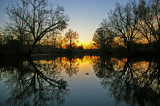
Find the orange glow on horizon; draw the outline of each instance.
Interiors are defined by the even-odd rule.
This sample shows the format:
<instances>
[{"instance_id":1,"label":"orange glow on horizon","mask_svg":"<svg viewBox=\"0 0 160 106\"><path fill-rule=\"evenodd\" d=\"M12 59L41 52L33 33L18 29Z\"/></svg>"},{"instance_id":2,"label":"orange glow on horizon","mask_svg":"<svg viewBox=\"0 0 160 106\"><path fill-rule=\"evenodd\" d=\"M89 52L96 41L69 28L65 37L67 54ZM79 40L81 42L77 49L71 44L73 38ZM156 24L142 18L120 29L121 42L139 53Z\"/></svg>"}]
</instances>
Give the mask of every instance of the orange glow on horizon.
<instances>
[{"instance_id":1,"label":"orange glow on horizon","mask_svg":"<svg viewBox=\"0 0 160 106\"><path fill-rule=\"evenodd\" d=\"M88 62L88 63L92 63L93 60L96 60L101 57L97 56L85 56L82 58L73 58L70 60L66 57L59 57L54 60L40 60L36 61L38 60L34 61L34 63L47 64L52 64L63 63L67 63L65 62L69 63L72 62L73 63L80 64Z\"/></svg>"},{"instance_id":2,"label":"orange glow on horizon","mask_svg":"<svg viewBox=\"0 0 160 106\"><path fill-rule=\"evenodd\" d=\"M92 47L92 41L88 42L87 42L82 41L78 43L78 46L83 46L84 49L91 49Z\"/></svg>"}]
</instances>

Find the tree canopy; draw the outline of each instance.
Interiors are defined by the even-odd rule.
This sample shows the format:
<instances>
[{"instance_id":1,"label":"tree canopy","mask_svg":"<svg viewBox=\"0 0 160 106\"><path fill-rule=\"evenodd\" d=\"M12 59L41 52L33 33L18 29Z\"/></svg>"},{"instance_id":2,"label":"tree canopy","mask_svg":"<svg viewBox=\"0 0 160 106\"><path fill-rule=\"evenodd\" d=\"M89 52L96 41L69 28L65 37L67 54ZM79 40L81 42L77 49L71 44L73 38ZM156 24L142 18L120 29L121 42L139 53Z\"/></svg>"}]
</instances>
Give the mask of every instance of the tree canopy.
<instances>
[{"instance_id":1,"label":"tree canopy","mask_svg":"<svg viewBox=\"0 0 160 106\"><path fill-rule=\"evenodd\" d=\"M64 14L64 8L59 6L55 8L53 8L53 5L50 9L48 2L48 0L19 0L15 1L6 8L6 12L9 17L10 21L7 25L8 30L14 33L16 36L18 40L25 41L28 39L26 38L30 38L31 42L31 46L32 45L29 51L30 54L32 51L32 50L37 43L39 41L48 33L50 32L61 31L66 28L68 24L67 23L69 20L68 16Z\"/></svg>"},{"instance_id":2,"label":"tree canopy","mask_svg":"<svg viewBox=\"0 0 160 106\"><path fill-rule=\"evenodd\" d=\"M71 29L69 29L67 33L66 31L65 37L67 42L69 42L70 50L72 48L74 43L78 42L79 35L78 34L75 30L75 32Z\"/></svg>"}]
</instances>

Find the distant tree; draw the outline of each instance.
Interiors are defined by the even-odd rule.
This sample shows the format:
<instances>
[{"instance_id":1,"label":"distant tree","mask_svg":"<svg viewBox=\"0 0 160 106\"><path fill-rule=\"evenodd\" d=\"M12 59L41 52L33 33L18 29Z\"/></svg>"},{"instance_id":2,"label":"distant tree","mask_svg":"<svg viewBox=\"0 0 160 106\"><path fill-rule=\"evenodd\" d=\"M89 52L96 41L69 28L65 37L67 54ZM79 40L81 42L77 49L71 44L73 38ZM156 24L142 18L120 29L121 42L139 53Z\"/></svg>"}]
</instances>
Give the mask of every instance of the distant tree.
<instances>
[{"instance_id":1,"label":"distant tree","mask_svg":"<svg viewBox=\"0 0 160 106\"><path fill-rule=\"evenodd\" d=\"M114 33L108 28L110 27L107 27L106 22L104 19L102 23L101 22L101 27L96 30L96 32L95 32L92 40L94 45L98 48L102 50L106 50L105 49L110 47L114 37Z\"/></svg>"},{"instance_id":2,"label":"distant tree","mask_svg":"<svg viewBox=\"0 0 160 106\"><path fill-rule=\"evenodd\" d=\"M120 35L121 39L122 37L124 41L124 43L126 46L128 51L130 51L132 43L133 43L133 40L138 33L137 26L138 18L138 14L134 11L136 7L135 8L136 4L133 1L132 3L128 3L124 6L119 5L117 2L116 7L114 11L110 11L109 16L110 27L112 27L114 31L118 32L117 35Z\"/></svg>"},{"instance_id":3,"label":"distant tree","mask_svg":"<svg viewBox=\"0 0 160 106\"><path fill-rule=\"evenodd\" d=\"M55 50L56 46L56 37L58 36L54 35L56 36L53 36L52 41L53 47Z\"/></svg>"},{"instance_id":4,"label":"distant tree","mask_svg":"<svg viewBox=\"0 0 160 106\"><path fill-rule=\"evenodd\" d=\"M58 47L62 49L63 48L64 38L63 36L59 35L57 38Z\"/></svg>"},{"instance_id":5,"label":"distant tree","mask_svg":"<svg viewBox=\"0 0 160 106\"><path fill-rule=\"evenodd\" d=\"M147 38L149 41L150 44L151 42L151 38L153 37L158 43L159 46L160 44L160 1L158 0L152 0L148 1L144 0L139 0L139 3L137 7L138 8L137 11L139 18L139 24L140 28L139 26L140 29L139 29L143 36Z\"/></svg>"},{"instance_id":6,"label":"distant tree","mask_svg":"<svg viewBox=\"0 0 160 106\"><path fill-rule=\"evenodd\" d=\"M69 20L67 16L65 15L64 14L64 8L62 7L53 8L49 8L47 0L16 0L10 5L6 8L6 12L9 17L10 21L7 26L8 26L8 30L9 29L14 33L16 33L18 39L24 38L24 37L28 36L32 38L31 47L28 52L30 55L32 52L32 51L37 43L38 42L49 32L58 30L60 31L66 28L68 20Z\"/></svg>"},{"instance_id":7,"label":"distant tree","mask_svg":"<svg viewBox=\"0 0 160 106\"><path fill-rule=\"evenodd\" d=\"M0 26L0 45L2 45L4 40L4 33L3 35L2 30Z\"/></svg>"},{"instance_id":8,"label":"distant tree","mask_svg":"<svg viewBox=\"0 0 160 106\"><path fill-rule=\"evenodd\" d=\"M65 37L67 42L69 42L69 48L72 49L74 43L75 45L75 42L79 42L78 41L79 36L78 33L73 31L74 30L69 29L67 33L66 31Z\"/></svg>"},{"instance_id":9,"label":"distant tree","mask_svg":"<svg viewBox=\"0 0 160 106\"><path fill-rule=\"evenodd\" d=\"M54 49L57 48L58 44L57 43L58 34L61 34L58 32L51 32L50 34L51 38L50 36L50 42Z\"/></svg>"},{"instance_id":10,"label":"distant tree","mask_svg":"<svg viewBox=\"0 0 160 106\"><path fill-rule=\"evenodd\" d=\"M0 44L7 44L7 42L14 39L14 35L4 29L1 29L0 38Z\"/></svg>"}]
</instances>

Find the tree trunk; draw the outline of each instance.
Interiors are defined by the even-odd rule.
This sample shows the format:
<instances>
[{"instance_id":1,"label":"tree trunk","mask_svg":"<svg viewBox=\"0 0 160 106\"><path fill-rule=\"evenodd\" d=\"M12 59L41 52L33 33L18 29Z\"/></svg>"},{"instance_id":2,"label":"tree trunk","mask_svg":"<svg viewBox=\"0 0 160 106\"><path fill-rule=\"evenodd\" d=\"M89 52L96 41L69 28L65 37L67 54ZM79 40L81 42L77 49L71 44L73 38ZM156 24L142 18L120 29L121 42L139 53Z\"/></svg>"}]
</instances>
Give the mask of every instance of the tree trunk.
<instances>
[{"instance_id":1,"label":"tree trunk","mask_svg":"<svg viewBox=\"0 0 160 106\"><path fill-rule=\"evenodd\" d=\"M127 54L130 54L131 52L131 43L129 42L128 41L126 45L127 47Z\"/></svg>"},{"instance_id":2,"label":"tree trunk","mask_svg":"<svg viewBox=\"0 0 160 106\"><path fill-rule=\"evenodd\" d=\"M70 38L70 49L72 49L72 40Z\"/></svg>"},{"instance_id":3,"label":"tree trunk","mask_svg":"<svg viewBox=\"0 0 160 106\"><path fill-rule=\"evenodd\" d=\"M29 49L27 55L29 55L30 56L33 51L34 48L38 41L36 40L35 40Z\"/></svg>"}]
</instances>

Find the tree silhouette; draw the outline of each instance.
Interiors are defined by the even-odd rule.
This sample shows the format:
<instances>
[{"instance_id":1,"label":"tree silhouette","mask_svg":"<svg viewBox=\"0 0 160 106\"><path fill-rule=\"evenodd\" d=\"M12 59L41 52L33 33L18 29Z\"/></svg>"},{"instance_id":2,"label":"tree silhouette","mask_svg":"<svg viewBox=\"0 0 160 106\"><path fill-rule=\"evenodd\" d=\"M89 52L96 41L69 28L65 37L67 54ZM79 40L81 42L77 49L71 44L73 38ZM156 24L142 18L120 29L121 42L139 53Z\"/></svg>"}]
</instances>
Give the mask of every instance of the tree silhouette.
<instances>
[{"instance_id":1,"label":"tree silhouette","mask_svg":"<svg viewBox=\"0 0 160 106\"><path fill-rule=\"evenodd\" d=\"M124 6L119 5L121 4L116 4L116 6L115 10L110 12L109 14L110 26L115 30L119 32L117 34L123 38L124 42L124 43L127 47L128 51L132 50L131 49L131 46L133 42L133 40L137 34L138 33L137 26L136 27L138 20L138 15L134 13L135 4L133 3L128 3Z\"/></svg>"},{"instance_id":2,"label":"tree silhouette","mask_svg":"<svg viewBox=\"0 0 160 106\"><path fill-rule=\"evenodd\" d=\"M109 29L106 25L105 20L101 23L101 27L96 30L96 32L95 32L92 40L94 45L99 49L103 50L104 51L108 48L110 47L114 37L114 33L111 31Z\"/></svg>"},{"instance_id":3,"label":"tree silhouette","mask_svg":"<svg viewBox=\"0 0 160 106\"><path fill-rule=\"evenodd\" d=\"M67 33L66 31L65 37L67 41L68 43L69 41L69 45L70 47L68 48L72 49L73 45L73 43L78 42L79 35L77 34L79 33L72 31L74 30L69 29Z\"/></svg>"},{"instance_id":4,"label":"tree silhouette","mask_svg":"<svg viewBox=\"0 0 160 106\"><path fill-rule=\"evenodd\" d=\"M65 14L64 16L64 8L62 7L53 8L49 8L47 0L19 0L12 3L12 4L7 7L6 12L9 17L9 19L12 21L7 25L9 30L9 31L14 33L17 37L17 39L21 40L21 38L25 40L26 37L30 37L31 39L31 43L32 45L28 52L30 55L32 51L35 46L47 33L58 30L59 31L60 31L66 28L68 20L68 18Z\"/></svg>"},{"instance_id":5,"label":"tree silhouette","mask_svg":"<svg viewBox=\"0 0 160 106\"><path fill-rule=\"evenodd\" d=\"M152 1L139 0L139 3L137 7L137 11L139 18L139 30L144 37L148 39L151 44L151 40L152 42L151 38L152 39L156 40L159 46L160 32L160 20L159 16L160 2L159 0L150 0Z\"/></svg>"}]
</instances>

